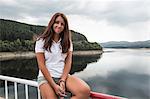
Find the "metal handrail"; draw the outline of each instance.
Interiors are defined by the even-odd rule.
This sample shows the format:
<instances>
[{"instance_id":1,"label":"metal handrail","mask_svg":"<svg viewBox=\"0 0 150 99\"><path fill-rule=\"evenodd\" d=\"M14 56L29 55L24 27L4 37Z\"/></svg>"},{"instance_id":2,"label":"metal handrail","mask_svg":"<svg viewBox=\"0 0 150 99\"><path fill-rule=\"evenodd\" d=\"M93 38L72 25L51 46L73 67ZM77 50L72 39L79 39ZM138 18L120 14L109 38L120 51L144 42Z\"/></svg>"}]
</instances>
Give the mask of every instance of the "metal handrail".
<instances>
[{"instance_id":1,"label":"metal handrail","mask_svg":"<svg viewBox=\"0 0 150 99\"><path fill-rule=\"evenodd\" d=\"M14 83L15 97L15 99L18 99L17 85L17 83L24 84L25 86L25 95L26 99L28 99L28 86L30 86L37 87L38 93L38 99L41 99L40 92L38 87L38 83L35 81L34 81L23 79L12 77L0 75L0 80L6 81L5 82L5 99L8 99L8 86L7 82L9 81Z\"/></svg>"},{"instance_id":2,"label":"metal handrail","mask_svg":"<svg viewBox=\"0 0 150 99\"><path fill-rule=\"evenodd\" d=\"M14 82L15 97L15 99L18 99L17 87L17 83L24 84L25 86L25 95L26 99L28 99L29 95L28 97L28 86L30 86L37 87L38 93L38 99L41 99L40 92L38 87L38 83L35 81L34 81L23 79L12 77L0 75L0 80L4 80L5 82L5 99L8 99L8 87L7 83L8 81L13 82ZM93 99L128 99L126 98L120 97L106 94L94 92L91 91L90 93L90 97Z\"/></svg>"}]
</instances>

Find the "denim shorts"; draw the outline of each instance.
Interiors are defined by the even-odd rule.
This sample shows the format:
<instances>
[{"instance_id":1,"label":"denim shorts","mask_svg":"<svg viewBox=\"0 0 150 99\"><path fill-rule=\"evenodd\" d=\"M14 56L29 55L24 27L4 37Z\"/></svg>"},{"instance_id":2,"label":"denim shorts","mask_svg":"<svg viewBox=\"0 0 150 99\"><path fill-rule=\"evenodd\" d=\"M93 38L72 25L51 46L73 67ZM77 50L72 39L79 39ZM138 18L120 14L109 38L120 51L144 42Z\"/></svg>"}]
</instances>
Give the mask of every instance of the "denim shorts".
<instances>
[{"instance_id":1,"label":"denim shorts","mask_svg":"<svg viewBox=\"0 0 150 99\"><path fill-rule=\"evenodd\" d=\"M38 81L38 86L39 86L45 83L49 83L48 82L44 77L45 76L40 76L39 78L38 76L37 83ZM71 99L69 98L73 95L68 91L66 89L66 94L68 96L63 99ZM52 77L55 83L58 84L60 79L61 78L56 78ZM58 95L58 99L61 99L59 97Z\"/></svg>"},{"instance_id":2,"label":"denim shorts","mask_svg":"<svg viewBox=\"0 0 150 99\"><path fill-rule=\"evenodd\" d=\"M40 76L39 78L38 76L37 83L38 81L38 86L39 86L45 83L49 83L48 82L45 78L44 76ZM60 79L61 78L56 78L52 77L56 84L58 84Z\"/></svg>"}]
</instances>

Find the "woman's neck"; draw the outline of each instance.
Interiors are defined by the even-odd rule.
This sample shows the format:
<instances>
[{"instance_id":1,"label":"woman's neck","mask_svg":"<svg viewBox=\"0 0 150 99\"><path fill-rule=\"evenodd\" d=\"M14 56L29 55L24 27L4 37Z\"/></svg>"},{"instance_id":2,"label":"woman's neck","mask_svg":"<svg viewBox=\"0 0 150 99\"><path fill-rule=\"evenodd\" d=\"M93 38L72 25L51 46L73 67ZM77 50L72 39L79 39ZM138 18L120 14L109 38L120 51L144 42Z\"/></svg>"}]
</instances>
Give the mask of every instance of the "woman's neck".
<instances>
[{"instance_id":1,"label":"woman's neck","mask_svg":"<svg viewBox=\"0 0 150 99\"><path fill-rule=\"evenodd\" d=\"M55 34L53 40L56 42L58 42L60 38L60 35Z\"/></svg>"}]
</instances>

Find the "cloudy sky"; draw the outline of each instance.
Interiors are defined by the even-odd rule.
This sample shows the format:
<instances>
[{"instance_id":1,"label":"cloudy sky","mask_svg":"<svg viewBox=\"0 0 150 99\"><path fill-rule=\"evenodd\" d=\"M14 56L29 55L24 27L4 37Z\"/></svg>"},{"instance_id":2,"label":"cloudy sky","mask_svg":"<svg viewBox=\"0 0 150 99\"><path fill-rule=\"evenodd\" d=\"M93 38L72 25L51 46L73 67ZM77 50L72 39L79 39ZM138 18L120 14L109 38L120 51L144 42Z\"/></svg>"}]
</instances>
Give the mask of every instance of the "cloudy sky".
<instances>
[{"instance_id":1,"label":"cloudy sky","mask_svg":"<svg viewBox=\"0 0 150 99\"><path fill-rule=\"evenodd\" d=\"M65 13L68 18L70 29L81 33L85 35L89 41L96 42L118 41L132 41L130 42L137 41L150 40L150 0L0 0L0 18L14 20L30 24L41 25L47 26L48 22L54 13L59 12Z\"/></svg>"}]
</instances>

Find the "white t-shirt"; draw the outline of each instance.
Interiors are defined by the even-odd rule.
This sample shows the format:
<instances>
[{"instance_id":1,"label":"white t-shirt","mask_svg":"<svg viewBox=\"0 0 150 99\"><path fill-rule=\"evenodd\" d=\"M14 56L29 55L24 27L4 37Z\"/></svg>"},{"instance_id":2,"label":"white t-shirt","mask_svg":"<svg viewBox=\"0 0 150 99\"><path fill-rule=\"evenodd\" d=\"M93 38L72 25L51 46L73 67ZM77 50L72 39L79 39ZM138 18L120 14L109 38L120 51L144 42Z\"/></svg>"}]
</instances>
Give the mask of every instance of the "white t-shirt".
<instances>
[{"instance_id":1,"label":"white t-shirt","mask_svg":"<svg viewBox=\"0 0 150 99\"><path fill-rule=\"evenodd\" d=\"M61 39L57 42L53 41L52 44L51 48L51 52L46 50L43 48L44 44L44 40L42 39L38 40L37 39L35 46L35 53L42 52L44 53L45 58L45 62L46 66L52 77L59 78L60 78L63 72L64 67L65 63L65 59L67 55L66 53L64 54L62 53L61 44ZM73 51L73 46L71 41L71 45L69 51ZM44 75L42 74L41 70L39 70L39 74L38 75L39 77Z\"/></svg>"}]
</instances>

